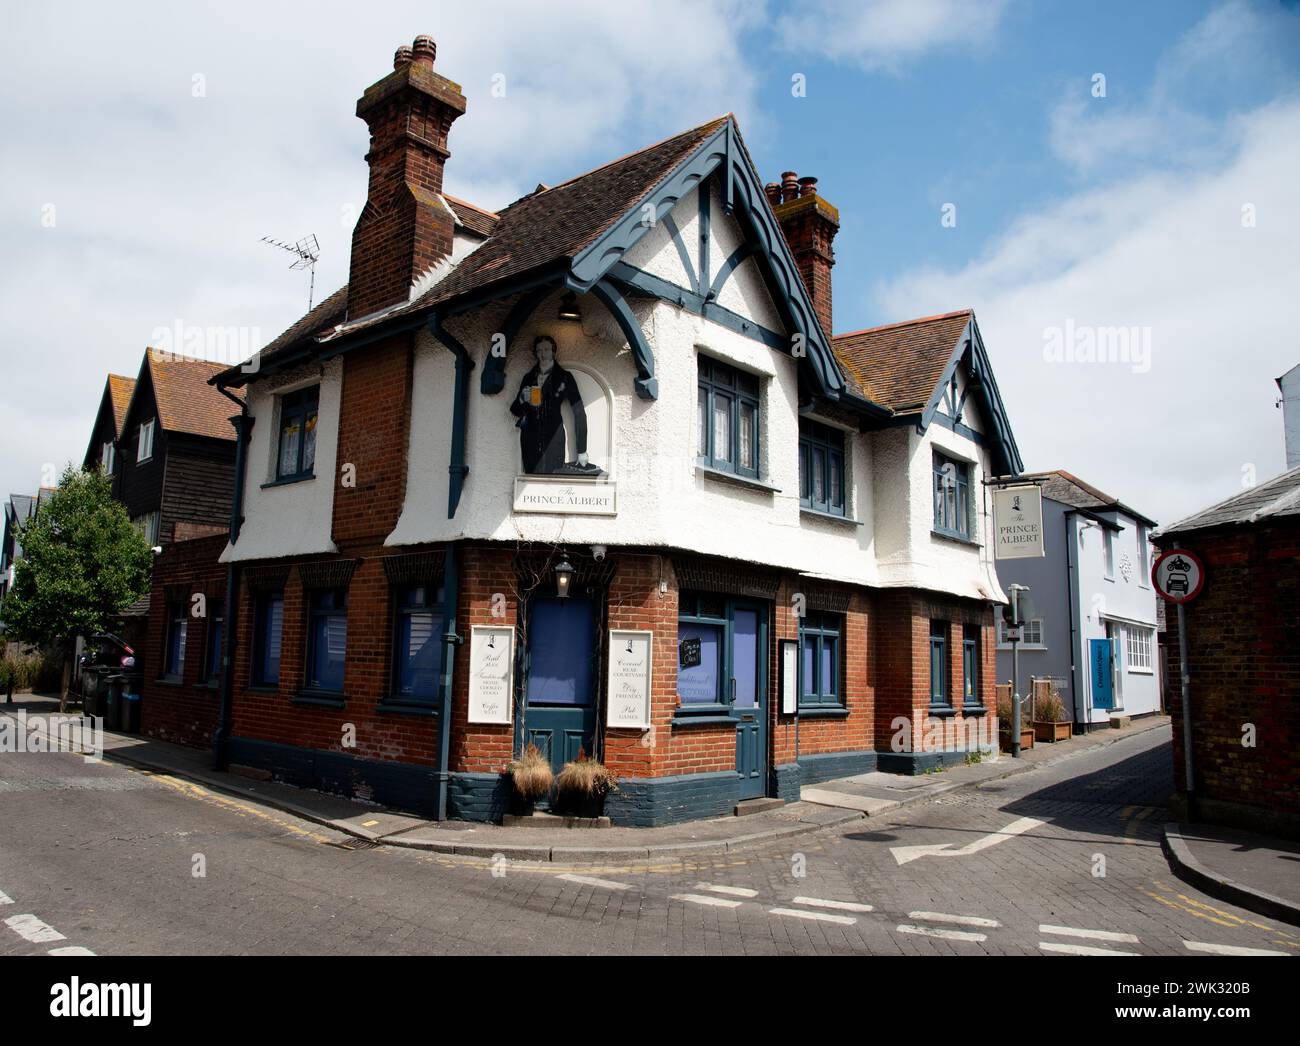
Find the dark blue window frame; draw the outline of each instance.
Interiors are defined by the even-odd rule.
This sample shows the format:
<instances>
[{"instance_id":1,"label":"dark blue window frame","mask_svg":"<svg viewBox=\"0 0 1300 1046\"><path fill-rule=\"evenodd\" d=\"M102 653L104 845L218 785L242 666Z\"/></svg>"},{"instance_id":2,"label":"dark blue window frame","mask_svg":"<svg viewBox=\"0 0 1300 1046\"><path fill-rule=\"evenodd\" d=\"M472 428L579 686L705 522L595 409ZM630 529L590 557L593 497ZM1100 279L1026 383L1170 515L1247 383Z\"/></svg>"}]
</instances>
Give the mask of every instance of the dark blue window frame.
<instances>
[{"instance_id":1,"label":"dark blue window frame","mask_svg":"<svg viewBox=\"0 0 1300 1046\"><path fill-rule=\"evenodd\" d=\"M820 612L808 612L800 623L800 652L802 671L800 706L809 708L844 707L844 697L842 682L842 647L843 619L840 615Z\"/></svg>"},{"instance_id":2,"label":"dark blue window frame","mask_svg":"<svg viewBox=\"0 0 1300 1046\"><path fill-rule=\"evenodd\" d=\"M315 437L314 432L318 417L319 385L294 391L281 397L280 407L280 424L277 448L277 480L305 479L314 476ZM296 444L289 445L288 461L286 461L286 441L290 438L296 438Z\"/></svg>"},{"instance_id":3,"label":"dark blue window frame","mask_svg":"<svg viewBox=\"0 0 1300 1046\"><path fill-rule=\"evenodd\" d=\"M219 681L221 669L224 626L224 599L208 599L207 604L207 625L206 646L204 662L204 678L207 683L214 684Z\"/></svg>"},{"instance_id":4,"label":"dark blue window frame","mask_svg":"<svg viewBox=\"0 0 1300 1046\"><path fill-rule=\"evenodd\" d=\"M347 588L329 588L312 591L309 599L306 683L308 690L338 693L343 691L346 656L348 596ZM333 657L335 647L341 643L337 658Z\"/></svg>"},{"instance_id":5,"label":"dark blue window frame","mask_svg":"<svg viewBox=\"0 0 1300 1046\"><path fill-rule=\"evenodd\" d=\"M978 626L964 626L963 641L963 708L975 709L983 707L980 686L980 667L979 662L980 650Z\"/></svg>"},{"instance_id":6,"label":"dark blue window frame","mask_svg":"<svg viewBox=\"0 0 1300 1046\"><path fill-rule=\"evenodd\" d=\"M697 408L699 432L697 459L700 464L715 469L757 479L761 471L760 448L761 426L759 377L705 356L698 356L699 374ZM726 439L719 439L715 418L726 418ZM747 460L742 459L742 432L748 436L749 454Z\"/></svg>"},{"instance_id":7,"label":"dark blue window frame","mask_svg":"<svg viewBox=\"0 0 1300 1046\"><path fill-rule=\"evenodd\" d=\"M947 654L947 642L948 622L935 620L930 625L929 651L930 655L930 706L932 710L948 710L952 708L949 681L950 671Z\"/></svg>"},{"instance_id":8,"label":"dark blue window frame","mask_svg":"<svg viewBox=\"0 0 1300 1046\"><path fill-rule=\"evenodd\" d=\"M934 530L941 534L966 540L971 540L970 465L935 451L933 458L933 484Z\"/></svg>"},{"instance_id":9,"label":"dark blue window frame","mask_svg":"<svg viewBox=\"0 0 1300 1046\"><path fill-rule=\"evenodd\" d=\"M728 664L728 605L725 597L710 594L683 592L679 597L679 646L686 632L710 632L716 636L716 673L713 692L708 698L688 698L681 694L682 667L679 658L677 689L681 704L680 711L688 714L717 713L730 712L729 696L726 692L725 681L730 675Z\"/></svg>"},{"instance_id":10,"label":"dark blue window frame","mask_svg":"<svg viewBox=\"0 0 1300 1046\"><path fill-rule=\"evenodd\" d=\"M188 621L185 602L178 601L167 604L167 628L163 678L169 681L179 681L183 678L188 632Z\"/></svg>"},{"instance_id":11,"label":"dark blue window frame","mask_svg":"<svg viewBox=\"0 0 1300 1046\"><path fill-rule=\"evenodd\" d=\"M282 591L269 591L258 594L256 603L251 685L261 687L277 687L280 679L284 600Z\"/></svg>"},{"instance_id":12,"label":"dark blue window frame","mask_svg":"<svg viewBox=\"0 0 1300 1046\"><path fill-rule=\"evenodd\" d=\"M446 654L445 639L447 612L444 586L434 583L404 585L395 590L394 628L393 695L389 703L436 707L441 697ZM431 655L432 665L422 669L417 663L426 651ZM411 644L422 634L426 635L418 653L412 655Z\"/></svg>"},{"instance_id":13,"label":"dark blue window frame","mask_svg":"<svg viewBox=\"0 0 1300 1046\"><path fill-rule=\"evenodd\" d=\"M845 471L845 432L812 421L800 420L799 459L800 501L801 507L839 516L846 516Z\"/></svg>"}]
</instances>

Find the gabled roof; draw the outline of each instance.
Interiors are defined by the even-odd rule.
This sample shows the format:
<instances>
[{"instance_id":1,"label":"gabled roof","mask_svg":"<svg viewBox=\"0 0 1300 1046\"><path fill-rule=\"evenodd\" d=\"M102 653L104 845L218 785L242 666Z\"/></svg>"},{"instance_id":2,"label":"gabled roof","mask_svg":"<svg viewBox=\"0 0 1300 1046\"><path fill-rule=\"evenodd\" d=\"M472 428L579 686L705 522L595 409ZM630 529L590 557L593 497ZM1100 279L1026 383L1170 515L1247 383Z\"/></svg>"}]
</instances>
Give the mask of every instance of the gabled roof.
<instances>
[{"instance_id":1,"label":"gabled roof","mask_svg":"<svg viewBox=\"0 0 1300 1046\"><path fill-rule=\"evenodd\" d=\"M1042 496L1067 506L1092 512L1109 511L1119 511L1151 527L1157 526L1155 521L1067 471L1059 469L1048 471L1022 474L1021 479L1040 482Z\"/></svg>"},{"instance_id":2,"label":"gabled roof","mask_svg":"<svg viewBox=\"0 0 1300 1046\"><path fill-rule=\"evenodd\" d=\"M1187 531L1234 525L1248 525L1267 520L1300 516L1300 466L1215 504L1159 531L1161 537L1182 533Z\"/></svg>"},{"instance_id":3,"label":"gabled roof","mask_svg":"<svg viewBox=\"0 0 1300 1046\"><path fill-rule=\"evenodd\" d=\"M959 364L966 363L969 393L975 398L989 429L981 435L991 450L995 472L1007 476L1020 474L1023 464L972 309L962 310L890 324L832 337L833 352L853 392L888 409L898 421L915 422L923 432L934 420L945 391Z\"/></svg>"},{"instance_id":4,"label":"gabled roof","mask_svg":"<svg viewBox=\"0 0 1300 1046\"><path fill-rule=\"evenodd\" d=\"M850 386L862 396L888 408L896 414L923 411L930 401L973 316L972 309L961 310L832 336L832 345Z\"/></svg>"},{"instance_id":5,"label":"gabled roof","mask_svg":"<svg viewBox=\"0 0 1300 1046\"><path fill-rule=\"evenodd\" d=\"M107 391L112 407L114 418L115 434L118 438L122 435L122 428L135 384L135 378L109 373L107 380Z\"/></svg>"},{"instance_id":6,"label":"gabled roof","mask_svg":"<svg viewBox=\"0 0 1300 1046\"><path fill-rule=\"evenodd\" d=\"M228 418L236 411L233 403L209 382L211 378L227 369L225 364L183 357L148 347L124 419L130 415L143 389L151 387L160 427L166 432L181 433L222 440L235 440L235 432ZM236 391L234 395L242 397L242 392Z\"/></svg>"}]
</instances>

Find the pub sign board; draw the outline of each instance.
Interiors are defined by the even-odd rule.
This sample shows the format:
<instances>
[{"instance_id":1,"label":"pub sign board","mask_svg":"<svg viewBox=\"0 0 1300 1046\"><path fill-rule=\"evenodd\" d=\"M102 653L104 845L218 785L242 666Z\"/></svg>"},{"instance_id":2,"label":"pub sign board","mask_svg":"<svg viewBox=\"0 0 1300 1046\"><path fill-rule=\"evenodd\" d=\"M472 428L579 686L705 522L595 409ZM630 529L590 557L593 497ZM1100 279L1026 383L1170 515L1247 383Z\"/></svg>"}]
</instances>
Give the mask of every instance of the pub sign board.
<instances>
[{"instance_id":1,"label":"pub sign board","mask_svg":"<svg viewBox=\"0 0 1300 1046\"><path fill-rule=\"evenodd\" d=\"M607 695L607 726L616 728L649 729L651 725L652 632L648 631L611 629L609 633Z\"/></svg>"},{"instance_id":2,"label":"pub sign board","mask_svg":"<svg viewBox=\"0 0 1300 1046\"><path fill-rule=\"evenodd\" d=\"M1042 514L1041 489L1034 483L995 488L992 492L994 515L995 559L1037 558L1045 556L1044 530Z\"/></svg>"},{"instance_id":3,"label":"pub sign board","mask_svg":"<svg viewBox=\"0 0 1300 1046\"><path fill-rule=\"evenodd\" d=\"M514 626L474 625L471 629L468 709L468 722L475 723L508 724L512 721L514 666Z\"/></svg>"}]
</instances>

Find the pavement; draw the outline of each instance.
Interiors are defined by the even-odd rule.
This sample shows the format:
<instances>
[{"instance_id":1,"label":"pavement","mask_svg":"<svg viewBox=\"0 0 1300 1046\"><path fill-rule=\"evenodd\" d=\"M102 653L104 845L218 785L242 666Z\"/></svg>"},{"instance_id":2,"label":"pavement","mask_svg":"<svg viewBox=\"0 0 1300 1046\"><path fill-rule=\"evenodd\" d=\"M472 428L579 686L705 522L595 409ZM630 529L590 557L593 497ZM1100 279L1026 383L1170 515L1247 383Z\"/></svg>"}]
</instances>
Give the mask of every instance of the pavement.
<instances>
[{"instance_id":1,"label":"pavement","mask_svg":"<svg viewBox=\"0 0 1300 1046\"><path fill-rule=\"evenodd\" d=\"M1154 730L1170 731L1168 717L1151 717L1121 729L1098 731L1050 745L1037 745L1015 761L1006 755L915 777L873 772L803 787L802 801L744 817L726 816L652 828L612 827L601 829L510 827L472 822L430 820L360 801L213 769L210 752L134 735L104 731L105 757L173 775L220 792L252 800L370 843L472 857L504 857L532 861L589 861L634 860L688 853L722 853L762 842L788 838L882 814L962 788L977 787L1020 774ZM37 717L57 710L57 702L41 695L22 695L14 706L0 705L0 714L20 708Z\"/></svg>"},{"instance_id":2,"label":"pavement","mask_svg":"<svg viewBox=\"0 0 1300 1046\"><path fill-rule=\"evenodd\" d=\"M1164 827L1162 843L1166 855L1177 876L1210 895L1278 920L1300 927L1300 843L1232 828L1200 824L1169 824Z\"/></svg>"},{"instance_id":3,"label":"pavement","mask_svg":"<svg viewBox=\"0 0 1300 1046\"><path fill-rule=\"evenodd\" d=\"M1174 777L1168 732L1152 729L974 787L958 788L864 818L855 811L822 810L854 818L791 838L771 836L730 849L656 854L648 858L571 861L484 857L382 845L271 807L264 797L254 800L116 757L92 763L68 751L0 756L0 956L50 954L449 954L609 955L892 954L1280 956L1300 954L1300 931L1209 896L1175 879L1161 851L1161 826ZM583 838L613 830L569 832Z\"/></svg>"}]
</instances>

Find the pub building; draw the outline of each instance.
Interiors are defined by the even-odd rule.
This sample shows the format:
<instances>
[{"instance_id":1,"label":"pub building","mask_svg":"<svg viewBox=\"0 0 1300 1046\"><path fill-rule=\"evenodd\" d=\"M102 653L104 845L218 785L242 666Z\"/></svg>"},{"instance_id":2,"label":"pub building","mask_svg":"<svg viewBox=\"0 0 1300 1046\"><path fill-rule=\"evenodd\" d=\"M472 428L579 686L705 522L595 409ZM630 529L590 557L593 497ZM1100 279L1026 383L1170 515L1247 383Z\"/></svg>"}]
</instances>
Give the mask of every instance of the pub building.
<instances>
[{"instance_id":1,"label":"pub building","mask_svg":"<svg viewBox=\"0 0 1300 1046\"><path fill-rule=\"evenodd\" d=\"M973 312L965 310L832 335L832 247L840 216L809 176L762 183L730 114L489 212L442 192L450 129L468 105L458 86L435 70L434 41L419 36L356 104L370 131L368 199L353 235L349 281L246 363L212 379L231 396L239 469L228 540L164 552L155 575L155 607L161 611L210 590L230 609L220 627L155 612L151 643L161 652L173 628L190 627L191 667L146 689L145 728L160 737L214 737L219 763L442 818L499 820L513 802L508 764L531 742L559 769L577 758L599 758L619 781L603 808L615 824L643 826L728 814L750 799L797 800L801 785L875 769L913 774L995 745L993 606L1006 601L993 567L987 478L1014 476L1023 468ZM226 670L194 699L206 646L222 643Z\"/></svg>"}]
</instances>

